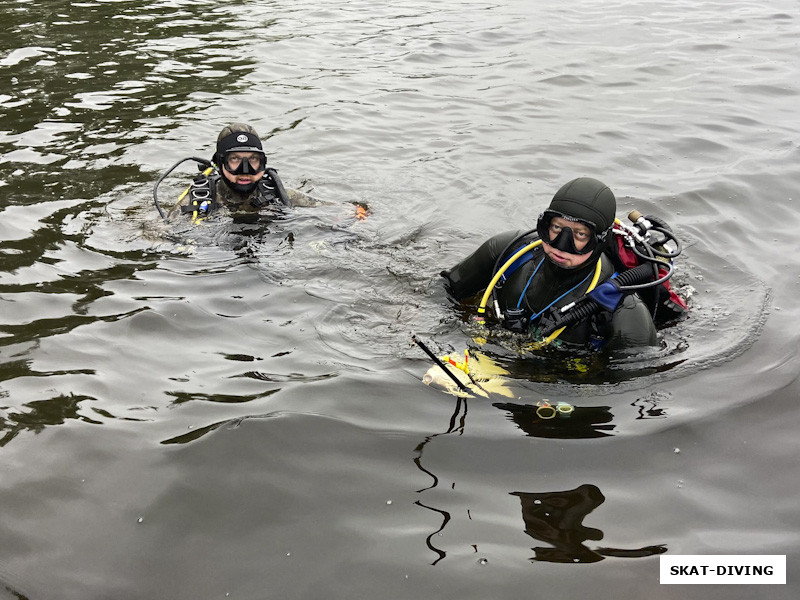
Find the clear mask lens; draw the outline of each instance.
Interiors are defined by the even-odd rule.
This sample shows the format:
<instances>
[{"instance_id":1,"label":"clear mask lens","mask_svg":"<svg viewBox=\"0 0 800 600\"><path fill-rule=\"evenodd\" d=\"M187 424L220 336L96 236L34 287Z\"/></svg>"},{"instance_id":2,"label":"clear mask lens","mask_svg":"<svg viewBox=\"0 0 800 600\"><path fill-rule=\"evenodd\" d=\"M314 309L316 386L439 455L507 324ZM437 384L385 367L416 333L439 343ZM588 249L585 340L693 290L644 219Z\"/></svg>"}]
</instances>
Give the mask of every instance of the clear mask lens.
<instances>
[{"instance_id":1,"label":"clear mask lens","mask_svg":"<svg viewBox=\"0 0 800 600\"><path fill-rule=\"evenodd\" d=\"M554 248L563 252L581 255L593 252L598 243L595 225L591 222L573 218L553 211L547 210L540 215L537 225L537 230L540 238ZM558 217L559 221L554 222Z\"/></svg>"},{"instance_id":2,"label":"clear mask lens","mask_svg":"<svg viewBox=\"0 0 800 600\"><path fill-rule=\"evenodd\" d=\"M231 153L225 156L224 165L226 170L230 173L235 175L248 174L255 174L264 170L266 162L264 155L257 153L252 153L248 156L244 156L239 153Z\"/></svg>"}]
</instances>

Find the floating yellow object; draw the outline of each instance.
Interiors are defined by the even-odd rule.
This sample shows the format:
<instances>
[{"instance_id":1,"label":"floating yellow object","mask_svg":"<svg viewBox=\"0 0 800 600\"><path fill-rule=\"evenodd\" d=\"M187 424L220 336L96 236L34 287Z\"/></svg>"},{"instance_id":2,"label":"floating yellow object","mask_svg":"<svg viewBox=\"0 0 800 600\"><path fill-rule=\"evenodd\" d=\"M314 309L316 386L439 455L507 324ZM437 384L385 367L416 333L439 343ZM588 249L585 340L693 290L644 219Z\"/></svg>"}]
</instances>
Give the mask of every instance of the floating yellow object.
<instances>
[{"instance_id":1,"label":"floating yellow object","mask_svg":"<svg viewBox=\"0 0 800 600\"><path fill-rule=\"evenodd\" d=\"M470 358L465 350L465 359L463 363L456 362L449 357L444 357L443 362L450 375L444 372L443 368L438 365L433 366L423 375L423 384L439 388L446 392L459 396L480 396L488 398L491 393L514 399L515 395L508 385L508 380L501 376L509 374L490 359L479 353ZM468 391L459 388L452 377L457 378Z\"/></svg>"}]
</instances>

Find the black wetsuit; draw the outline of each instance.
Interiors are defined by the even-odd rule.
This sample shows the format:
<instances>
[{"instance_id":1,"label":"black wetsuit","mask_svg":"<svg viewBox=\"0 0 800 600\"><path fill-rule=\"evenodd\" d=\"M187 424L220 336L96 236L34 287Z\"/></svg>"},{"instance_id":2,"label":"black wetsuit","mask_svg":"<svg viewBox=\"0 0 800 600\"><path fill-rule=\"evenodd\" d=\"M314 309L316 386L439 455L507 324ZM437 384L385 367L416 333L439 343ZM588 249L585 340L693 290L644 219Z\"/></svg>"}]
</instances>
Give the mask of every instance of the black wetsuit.
<instances>
[{"instance_id":1,"label":"black wetsuit","mask_svg":"<svg viewBox=\"0 0 800 600\"><path fill-rule=\"evenodd\" d=\"M495 296L505 317L504 325L515 331L520 331L513 324L525 323L524 329L528 334L537 327L540 312L545 311L551 306L561 307L583 296L590 285L597 265L596 259L572 269L562 268L549 260L540 245L532 250L533 256L510 274L506 281L495 286ZM631 294L626 296L619 308L613 312L603 311L566 329L558 338L562 342L597 348L605 346L616 349L657 344L656 330L649 312L637 295ZM509 248L498 263L500 256L507 247L521 232L507 232L493 237L485 242L471 255L451 269L441 273L446 280L447 291L456 301L470 298L487 287L493 276L496 263L500 266L516 251L537 238L533 235ZM612 263L606 255L601 255L601 272L598 284L609 278L615 272Z\"/></svg>"}]
</instances>

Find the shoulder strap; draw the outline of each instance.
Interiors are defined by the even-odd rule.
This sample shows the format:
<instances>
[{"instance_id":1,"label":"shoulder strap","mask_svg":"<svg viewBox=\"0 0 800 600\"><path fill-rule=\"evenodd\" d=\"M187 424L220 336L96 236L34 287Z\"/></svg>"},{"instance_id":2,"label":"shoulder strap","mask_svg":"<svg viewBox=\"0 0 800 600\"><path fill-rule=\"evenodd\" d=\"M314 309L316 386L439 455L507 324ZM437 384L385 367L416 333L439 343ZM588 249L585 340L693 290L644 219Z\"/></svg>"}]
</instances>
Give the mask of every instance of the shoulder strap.
<instances>
[{"instance_id":1,"label":"shoulder strap","mask_svg":"<svg viewBox=\"0 0 800 600\"><path fill-rule=\"evenodd\" d=\"M267 168L265 174L268 174L274 183L275 188L278 196L282 203L286 206L290 206L290 201L287 193L279 176L277 172L274 168Z\"/></svg>"},{"instance_id":2,"label":"shoulder strap","mask_svg":"<svg viewBox=\"0 0 800 600\"><path fill-rule=\"evenodd\" d=\"M264 175L258 184L258 193L254 195L250 201L250 205L258 209L268 205L276 203L276 199L280 204L287 206L290 204L288 196L276 171L274 168L267 168Z\"/></svg>"}]
</instances>

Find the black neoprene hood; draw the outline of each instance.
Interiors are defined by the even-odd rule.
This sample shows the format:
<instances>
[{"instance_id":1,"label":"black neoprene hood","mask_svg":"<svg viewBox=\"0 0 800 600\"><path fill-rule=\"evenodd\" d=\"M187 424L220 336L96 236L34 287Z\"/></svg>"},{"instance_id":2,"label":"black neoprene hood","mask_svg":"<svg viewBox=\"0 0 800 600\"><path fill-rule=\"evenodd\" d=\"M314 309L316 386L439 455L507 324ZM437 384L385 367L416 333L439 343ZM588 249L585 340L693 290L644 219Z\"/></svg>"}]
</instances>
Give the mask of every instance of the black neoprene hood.
<instances>
[{"instance_id":1,"label":"black neoprene hood","mask_svg":"<svg viewBox=\"0 0 800 600\"><path fill-rule=\"evenodd\" d=\"M243 151L256 152L264 154L262 143L255 129L250 125L243 123L233 123L223 128L218 136L215 157L215 162L221 164L222 158L227 152L234 151Z\"/></svg>"},{"instance_id":2,"label":"black neoprene hood","mask_svg":"<svg viewBox=\"0 0 800 600\"><path fill-rule=\"evenodd\" d=\"M258 137L252 133L239 131L232 133L218 141L217 148L217 153L221 156L231 151L246 151L263 153L262 143Z\"/></svg>"},{"instance_id":3,"label":"black neoprene hood","mask_svg":"<svg viewBox=\"0 0 800 600\"><path fill-rule=\"evenodd\" d=\"M587 177L579 177L565 184L555 194L548 209L577 219L581 219L595 224L597 233L600 233L608 229L613 225L616 211L616 199L612 191L603 183L598 180Z\"/></svg>"}]
</instances>

